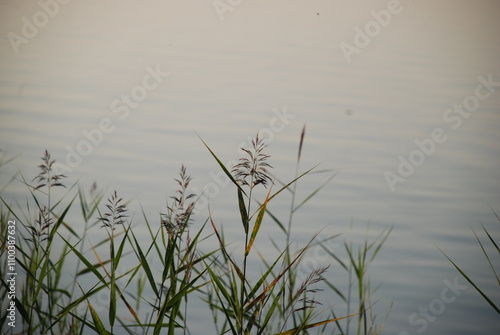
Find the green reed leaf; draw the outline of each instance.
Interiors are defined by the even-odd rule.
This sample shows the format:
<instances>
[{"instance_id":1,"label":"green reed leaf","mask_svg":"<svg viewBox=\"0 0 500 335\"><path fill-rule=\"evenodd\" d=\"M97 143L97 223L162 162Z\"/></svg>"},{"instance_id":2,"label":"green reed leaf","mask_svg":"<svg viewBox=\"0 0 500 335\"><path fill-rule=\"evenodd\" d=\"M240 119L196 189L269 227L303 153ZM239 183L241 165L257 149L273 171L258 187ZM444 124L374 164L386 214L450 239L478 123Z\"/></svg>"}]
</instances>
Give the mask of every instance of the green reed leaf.
<instances>
[{"instance_id":1,"label":"green reed leaf","mask_svg":"<svg viewBox=\"0 0 500 335\"><path fill-rule=\"evenodd\" d=\"M260 210L257 216L252 232L247 248L245 252L246 257L249 253L252 247L258 232L261 226L264 216L266 212L266 208L269 201L269 199L270 193L272 188L271 188L268 193L264 202L260 207Z\"/></svg>"},{"instance_id":2,"label":"green reed leaf","mask_svg":"<svg viewBox=\"0 0 500 335\"><path fill-rule=\"evenodd\" d=\"M238 189L238 199L240 214L245 233L247 236L249 229L249 220L243 196L241 189Z\"/></svg>"},{"instance_id":3,"label":"green reed leaf","mask_svg":"<svg viewBox=\"0 0 500 335\"><path fill-rule=\"evenodd\" d=\"M499 315L500 313L500 309L474 282L469 276L448 257L441 249L439 249L443 254L452 264L459 272L476 290L488 303Z\"/></svg>"},{"instance_id":4,"label":"green reed leaf","mask_svg":"<svg viewBox=\"0 0 500 335\"><path fill-rule=\"evenodd\" d=\"M197 134L198 137L209 151L220 166L226 175L241 192L246 195L244 191L239 184L234 178L227 168L226 167L215 154L200 136Z\"/></svg>"},{"instance_id":5,"label":"green reed leaf","mask_svg":"<svg viewBox=\"0 0 500 335\"><path fill-rule=\"evenodd\" d=\"M95 326L97 332L101 335L113 335L108 331L106 330L98 314L95 310L90 302L88 302L88 306L91 313L92 318L94 322L94 326Z\"/></svg>"}]
</instances>

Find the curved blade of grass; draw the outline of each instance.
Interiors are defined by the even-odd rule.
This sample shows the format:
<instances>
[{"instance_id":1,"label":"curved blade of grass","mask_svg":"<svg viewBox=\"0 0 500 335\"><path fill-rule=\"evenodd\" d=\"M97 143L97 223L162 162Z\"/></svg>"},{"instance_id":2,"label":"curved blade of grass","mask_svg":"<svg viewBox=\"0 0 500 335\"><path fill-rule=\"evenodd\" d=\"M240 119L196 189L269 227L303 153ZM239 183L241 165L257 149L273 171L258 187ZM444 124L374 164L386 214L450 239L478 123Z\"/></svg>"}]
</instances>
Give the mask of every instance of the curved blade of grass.
<instances>
[{"instance_id":1,"label":"curved blade of grass","mask_svg":"<svg viewBox=\"0 0 500 335\"><path fill-rule=\"evenodd\" d=\"M114 247L114 240L115 239L111 238L111 266L112 264L111 273L110 293L109 308L109 321L112 328L115 322L117 309L116 305L117 299L117 295L116 274L116 270L121 259L124 247L130 227L130 226L125 229L124 235L116 253L115 254ZM105 268L103 264L103 268Z\"/></svg>"},{"instance_id":2,"label":"curved blade of grass","mask_svg":"<svg viewBox=\"0 0 500 335\"><path fill-rule=\"evenodd\" d=\"M238 199L240 214L245 233L246 235L248 234L249 226L249 220L248 215L245 204L242 191L238 187Z\"/></svg>"},{"instance_id":3,"label":"curved blade of grass","mask_svg":"<svg viewBox=\"0 0 500 335\"><path fill-rule=\"evenodd\" d=\"M94 322L94 325L97 331L100 335L113 335L108 331L106 330L99 316L95 310L90 302L88 302L88 306L91 313L92 318Z\"/></svg>"},{"instance_id":4,"label":"curved blade of grass","mask_svg":"<svg viewBox=\"0 0 500 335\"><path fill-rule=\"evenodd\" d=\"M489 239L495 247L498 253L499 252L500 254L500 249L499 247L495 241L491 236L484 226L482 226L485 232Z\"/></svg>"},{"instance_id":5,"label":"curved blade of grass","mask_svg":"<svg viewBox=\"0 0 500 335\"><path fill-rule=\"evenodd\" d=\"M173 297L169 299L165 299L158 313L158 318L155 325L154 332L152 332L156 335L160 333L162 328L166 326L170 328L170 323L164 325L163 320L167 312L173 308L176 304L188 294L196 281L204 275L205 271L204 270L188 283L185 284ZM176 322L172 318L170 322Z\"/></svg>"},{"instance_id":6,"label":"curved blade of grass","mask_svg":"<svg viewBox=\"0 0 500 335\"><path fill-rule=\"evenodd\" d=\"M60 237L77 257L81 260L94 275L103 283L106 283L105 279L97 269L97 266L95 266L88 261L88 259L72 246L69 241L68 241L61 235L59 235Z\"/></svg>"},{"instance_id":7,"label":"curved blade of grass","mask_svg":"<svg viewBox=\"0 0 500 335\"><path fill-rule=\"evenodd\" d=\"M308 243L296 256L289 264L287 264L286 268L281 271L275 278L267 288L256 298L253 300L257 301L264 298L274 287L284 275L288 273L291 268L301 257L310 246L313 241L317 236L319 234L315 234L311 240ZM289 246L284 250L286 251L289 247Z\"/></svg>"},{"instance_id":8,"label":"curved blade of grass","mask_svg":"<svg viewBox=\"0 0 500 335\"><path fill-rule=\"evenodd\" d=\"M133 234L133 231L131 235L135 243L137 250L136 250L138 257L140 261L140 265L144 270L148 279L150 286L153 290L155 294L156 298L157 297L159 296L159 292L157 288L156 283L151 270L149 263L146 258L134 233Z\"/></svg>"},{"instance_id":9,"label":"curved blade of grass","mask_svg":"<svg viewBox=\"0 0 500 335\"><path fill-rule=\"evenodd\" d=\"M244 280L245 278L242 271L241 270L236 264L231 257L227 251L225 247L221 237L212 219L211 215L210 214L209 218L216 235L217 238L221 247L221 250L233 266L240 280Z\"/></svg>"},{"instance_id":10,"label":"curved blade of grass","mask_svg":"<svg viewBox=\"0 0 500 335\"><path fill-rule=\"evenodd\" d=\"M49 240L52 240L54 236L58 230L59 226L62 224L65 217L71 207L73 203L76 198L76 195L75 195L66 207L63 212L58 218L58 219L55 224L51 229L51 231L49 236Z\"/></svg>"},{"instance_id":11,"label":"curved blade of grass","mask_svg":"<svg viewBox=\"0 0 500 335\"><path fill-rule=\"evenodd\" d=\"M271 211L267 209L266 211L267 213L278 226L285 234L286 232L285 226L282 223ZM260 203L259 206L261 205Z\"/></svg>"},{"instance_id":12,"label":"curved blade of grass","mask_svg":"<svg viewBox=\"0 0 500 335\"><path fill-rule=\"evenodd\" d=\"M216 294L220 302L220 306L211 306L212 308L215 307L218 309L222 309L225 316L226 316L226 320L230 327L233 334L238 334L232 321L232 317L233 319L235 314L234 312L236 307L234 299L230 296L224 286L220 281L217 275L212 271L208 265L206 265L206 269L207 269L213 283L215 283L214 288ZM226 302L221 298L221 293L229 304L233 310L232 314L226 307ZM237 322L238 322L238 318L235 318ZM222 289L222 291L219 290ZM230 303L233 302L233 304Z\"/></svg>"},{"instance_id":13,"label":"curved blade of grass","mask_svg":"<svg viewBox=\"0 0 500 335\"><path fill-rule=\"evenodd\" d=\"M270 321L271 320L273 315L276 308L279 308L281 298L281 294L276 294L273 299L272 303L267 311L266 315L257 334L258 335L260 335L264 333L267 328L267 326Z\"/></svg>"},{"instance_id":14,"label":"curved blade of grass","mask_svg":"<svg viewBox=\"0 0 500 335\"><path fill-rule=\"evenodd\" d=\"M137 323L140 323L140 321L139 317L137 313L131 305L127 300L124 295L122 291L122 289L121 291L117 285L116 289L117 288L119 295L119 296L122 301L126 306L129 311ZM118 320L121 324L121 320L119 319ZM129 272L131 272L130 270Z\"/></svg>"},{"instance_id":15,"label":"curved blade of grass","mask_svg":"<svg viewBox=\"0 0 500 335\"><path fill-rule=\"evenodd\" d=\"M299 146L297 158L297 162L299 162L300 161L302 149L304 141L306 126L306 124L304 124L302 129L299 144Z\"/></svg>"},{"instance_id":16,"label":"curved blade of grass","mask_svg":"<svg viewBox=\"0 0 500 335\"><path fill-rule=\"evenodd\" d=\"M500 313L500 308L497 306L495 304L470 278L466 275L464 271L453 262L441 249L439 249L443 254L452 264L460 273L477 291L499 315Z\"/></svg>"},{"instance_id":17,"label":"curved blade of grass","mask_svg":"<svg viewBox=\"0 0 500 335\"><path fill-rule=\"evenodd\" d=\"M233 183L242 193L246 195L246 194L239 184L225 166L215 154L201 137L197 134L198 137L209 151L215 159L220 166L224 172Z\"/></svg>"},{"instance_id":18,"label":"curved blade of grass","mask_svg":"<svg viewBox=\"0 0 500 335\"><path fill-rule=\"evenodd\" d=\"M255 222L251 235L247 248L245 252L245 256L249 256L248 255L252 247L256 237L259 230L264 217L264 215L266 212L266 208L269 200L269 196L271 191L271 189L270 189L263 204L260 206L260 210Z\"/></svg>"},{"instance_id":19,"label":"curved blade of grass","mask_svg":"<svg viewBox=\"0 0 500 335\"><path fill-rule=\"evenodd\" d=\"M160 227L154 232L151 227L151 224L150 224L145 212L141 204L141 209L144 220L146 224L146 226L153 242L148 249L148 250L145 255L148 255L150 250L154 247L156 253L159 258L162 258L162 252L160 249L159 242L158 244L157 239L162 230L162 227Z\"/></svg>"},{"instance_id":20,"label":"curved blade of grass","mask_svg":"<svg viewBox=\"0 0 500 335\"><path fill-rule=\"evenodd\" d=\"M116 286L115 275L114 270L111 276L110 290L109 305L109 311L108 315L111 328L112 330L113 328L116 316L116 291L117 287Z\"/></svg>"},{"instance_id":21,"label":"curved blade of grass","mask_svg":"<svg viewBox=\"0 0 500 335\"><path fill-rule=\"evenodd\" d=\"M280 193L298 180L304 176L309 173L316 168L319 164L317 164L303 173L301 174L285 185L270 197L269 197L268 201L270 201ZM256 213L260 212L261 205L252 215L250 218L251 219Z\"/></svg>"},{"instance_id":22,"label":"curved blade of grass","mask_svg":"<svg viewBox=\"0 0 500 335\"><path fill-rule=\"evenodd\" d=\"M248 298L252 298L264 282L270 273L271 274L274 268L278 262L282 257L285 254L286 250L283 250L281 253L271 265L268 265L266 262L267 271L263 274L259 280L254 286L248 296ZM262 296L259 296L259 297L249 302L245 308L245 311L249 310L257 304L262 298Z\"/></svg>"},{"instance_id":23,"label":"curved blade of grass","mask_svg":"<svg viewBox=\"0 0 500 335\"><path fill-rule=\"evenodd\" d=\"M483 244L482 243L474 230L473 231L473 232L490 266L493 272L498 284L500 285L500 279L492 263L488 254L484 248ZM499 253L500 251L500 250L494 240L484 226L481 225L484 231L490 240L496 248Z\"/></svg>"},{"instance_id":24,"label":"curved blade of grass","mask_svg":"<svg viewBox=\"0 0 500 335\"><path fill-rule=\"evenodd\" d=\"M293 209L293 212L295 212L301 207L305 204L311 199L322 189L328 184L329 184L332 179L338 174L336 173L335 173L329 178L321 185L308 196L299 204Z\"/></svg>"},{"instance_id":25,"label":"curved blade of grass","mask_svg":"<svg viewBox=\"0 0 500 335\"><path fill-rule=\"evenodd\" d=\"M295 333L298 330L303 330L312 328L320 326L343 319L347 318L352 317L359 314L356 314L358 313L350 315L341 317L340 318L330 319L315 323L312 324L302 325L299 327L294 328L286 331L285 332L281 332L274 335L286 335Z\"/></svg>"},{"instance_id":26,"label":"curved blade of grass","mask_svg":"<svg viewBox=\"0 0 500 335\"><path fill-rule=\"evenodd\" d=\"M130 226L129 226L125 229L124 236L115 255L114 256L114 263L113 261L114 270L116 270L121 259L126 240L127 240L128 234L130 231Z\"/></svg>"},{"instance_id":27,"label":"curved blade of grass","mask_svg":"<svg viewBox=\"0 0 500 335\"><path fill-rule=\"evenodd\" d=\"M78 189L78 194L80 202L80 208L82 212L82 215L85 221L86 222L92 218L97 209L99 204L101 201L103 197L103 193L101 192L95 196L90 207L86 199L85 194L81 189Z\"/></svg>"},{"instance_id":28,"label":"curved blade of grass","mask_svg":"<svg viewBox=\"0 0 500 335\"><path fill-rule=\"evenodd\" d=\"M224 313L226 317L225 323L226 321L230 326L232 330L235 335L240 334L236 331L236 327L241 330L242 325L240 323L240 319L238 311L239 311L237 303L237 300L232 299L233 303L234 304L229 303L231 310L230 310L226 307L226 303L228 303L228 301L224 302L221 298L220 293L225 294L220 291L220 289L219 285L216 290L215 290L221 304ZM236 322L236 324L233 323ZM227 290L226 293L227 295Z\"/></svg>"},{"instance_id":29,"label":"curved blade of grass","mask_svg":"<svg viewBox=\"0 0 500 335\"><path fill-rule=\"evenodd\" d=\"M19 301L17 297L15 297L16 307L17 309L20 313L24 321L25 320L28 324L29 320L29 316L27 311L21 301ZM3 280L2 278L2 282L3 284ZM7 287L7 286L8 285L4 286Z\"/></svg>"}]
</instances>

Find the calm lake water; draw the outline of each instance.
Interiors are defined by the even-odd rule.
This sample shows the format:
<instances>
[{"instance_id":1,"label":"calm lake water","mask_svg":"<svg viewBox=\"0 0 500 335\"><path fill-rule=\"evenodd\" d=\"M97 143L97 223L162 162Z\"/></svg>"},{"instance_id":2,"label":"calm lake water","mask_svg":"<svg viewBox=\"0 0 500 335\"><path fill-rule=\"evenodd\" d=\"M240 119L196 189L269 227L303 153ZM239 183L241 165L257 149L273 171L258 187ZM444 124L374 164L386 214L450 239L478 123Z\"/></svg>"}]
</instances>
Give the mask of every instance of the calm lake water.
<instances>
[{"instance_id":1,"label":"calm lake water","mask_svg":"<svg viewBox=\"0 0 500 335\"><path fill-rule=\"evenodd\" d=\"M140 205L154 222L175 190L174 180L182 163L186 165L196 192L206 191L215 221L224 227L228 240L241 241L241 227L236 208L234 188L224 186L218 166L197 136L203 138L225 163L241 158L238 148L259 131L268 139L273 171L283 182L294 178L297 147L302 126L307 124L301 171L320 163L319 169L334 169L339 174L296 214L293 233L299 246L323 228L322 236L343 233L337 240L363 238L369 223L371 238L394 225L392 233L369 270L372 286L381 285L374 296L380 299L375 308L381 323L392 301L393 306L385 323L383 334L500 334L500 317L457 272L438 249L443 250L470 274L498 305L500 301L500 289L471 229L483 237L481 223L498 240L500 228L491 208L500 213L500 30L498 1L232 1L143 1L74 1L44 8L37 2L3 1L0 5L0 148L4 157L19 156L1 170L0 180L2 187L19 170L28 180L35 176L44 149L48 149L72 181L88 190L94 181L109 194L114 189L130 202L134 223L141 223ZM330 174L314 174L298 182L299 201L323 183ZM191 333L206 334L211 315L197 306ZM1 192L5 200L23 202L28 192L16 181ZM262 231L260 252L274 254L265 235L280 236L271 221ZM277 214L286 219L289 198L286 194L273 205ZM195 217L199 226L208 215L208 207L200 203ZM442 290L452 285L456 293L452 302L443 302ZM324 305L342 306L338 297L325 295ZM103 232L96 228L88 236L97 240ZM329 269L332 276L342 271L334 265ZM500 259L491 259L498 272ZM490 244L486 243L487 251L496 256ZM217 11L213 3L227 4Z\"/></svg>"}]
</instances>

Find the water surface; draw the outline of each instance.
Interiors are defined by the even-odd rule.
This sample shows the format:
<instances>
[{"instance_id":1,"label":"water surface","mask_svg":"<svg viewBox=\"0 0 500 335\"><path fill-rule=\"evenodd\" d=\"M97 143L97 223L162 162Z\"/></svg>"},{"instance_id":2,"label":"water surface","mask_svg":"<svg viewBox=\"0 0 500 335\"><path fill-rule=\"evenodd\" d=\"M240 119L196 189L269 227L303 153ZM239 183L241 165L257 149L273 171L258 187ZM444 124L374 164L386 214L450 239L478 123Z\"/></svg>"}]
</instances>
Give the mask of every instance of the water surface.
<instances>
[{"instance_id":1,"label":"water surface","mask_svg":"<svg viewBox=\"0 0 500 335\"><path fill-rule=\"evenodd\" d=\"M301 167L302 171L320 162L320 169L337 169L338 175L296 216L294 230L300 244L322 228L324 233L363 236L367 223L373 236L385 228L395 227L371 270L371 281L382 284L376 295L382 298L376 308L382 318L390 303L394 303L383 333L490 334L500 331L498 316L470 286L423 328L409 322L411 315L438 299L447 281L466 284L440 252L439 247L471 273L497 303L500 299L492 274L472 232L481 223L499 237L498 224L489 206L500 213L499 168L500 86L458 124L445 119L446 111L475 93L480 77L500 81L498 3L494 1L401 1L400 11L348 62L339 45L344 42L355 46L355 30L375 21L371 12L386 9L389 1L318 1L313 3L298 1L243 1L220 20L211 2L131 1L72 1L62 6L29 42L12 47L8 33L22 34L23 17L30 19L42 8L36 3L5 2L1 5L0 122L0 147L5 156L20 155L2 170L1 180L5 183L18 170L32 178L45 148L64 166L69 177L88 189L93 182L110 191L116 188L123 197L133 200L134 220L140 223L140 205L153 217L163 210L168 196L175 190L174 179L182 162L194 178L193 185L197 190L211 190L210 206L215 217L235 241L242 238L232 188L217 186L218 166L197 137L198 133L218 154L225 163L240 158L238 147L258 131L268 134L271 162L277 177L285 181L294 177L297 144L303 124L308 124ZM397 173L400 155L407 160L418 147L414 142L430 138L435 127L441 129L445 138L409 177L390 188L384 175L387 171ZM136 97L146 75L155 69L168 74L132 108L118 110L113 102L135 92ZM328 177L314 174L299 183L299 198L305 197ZM1 194L8 199L21 199L27 195L21 184L12 184ZM114 130L93 138L98 144L85 147L85 132L95 134L102 121ZM285 217L289 199L276 201L276 211ZM192 334L202 334L204 325L193 323ZM200 223L207 217L207 208L197 209ZM337 297L331 295L327 304L340 304ZM206 313L196 312L205 322L210 319ZM271 253L263 238L262 251ZM269 222L268 233L278 234ZM276 115L289 115L278 123ZM80 151L80 160L69 153Z\"/></svg>"}]
</instances>

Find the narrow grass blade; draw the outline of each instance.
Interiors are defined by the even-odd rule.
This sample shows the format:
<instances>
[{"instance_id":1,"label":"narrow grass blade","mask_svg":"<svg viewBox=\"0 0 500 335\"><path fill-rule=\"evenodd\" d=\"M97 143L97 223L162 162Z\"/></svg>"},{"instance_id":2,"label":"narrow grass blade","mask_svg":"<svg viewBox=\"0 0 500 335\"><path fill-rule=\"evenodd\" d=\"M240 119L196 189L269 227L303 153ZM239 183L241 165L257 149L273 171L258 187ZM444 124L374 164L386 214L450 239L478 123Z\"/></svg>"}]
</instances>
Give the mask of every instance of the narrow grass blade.
<instances>
[{"instance_id":1,"label":"narrow grass blade","mask_svg":"<svg viewBox=\"0 0 500 335\"><path fill-rule=\"evenodd\" d=\"M173 312L180 302L180 300L184 298L191 292L195 282L196 282L204 275L205 271L204 270L188 283L183 282L183 286L171 298L167 292L167 297L162 304L158 312L158 317L156 321L154 330L153 334L159 334L162 328L166 326L170 331L177 325L175 322L175 312ZM165 316L169 311L171 311L169 324L164 325L163 320ZM171 275L175 276L179 273L176 272ZM168 265L169 267L172 265Z\"/></svg>"},{"instance_id":2,"label":"narrow grass blade","mask_svg":"<svg viewBox=\"0 0 500 335\"><path fill-rule=\"evenodd\" d=\"M224 172L227 176L233 183L242 193L246 195L246 194L239 184L234 178L227 168L225 166L215 154L201 137L197 134L198 137L209 151L220 166Z\"/></svg>"},{"instance_id":3,"label":"narrow grass blade","mask_svg":"<svg viewBox=\"0 0 500 335\"><path fill-rule=\"evenodd\" d=\"M281 332L274 335L284 335L293 334L297 331L300 330L304 330L324 325L333 322L351 317L358 315L357 313L351 315L345 316L338 318L326 320L319 322L311 324L303 325L299 327L288 330L284 332Z\"/></svg>"},{"instance_id":4,"label":"narrow grass blade","mask_svg":"<svg viewBox=\"0 0 500 335\"><path fill-rule=\"evenodd\" d=\"M268 324L271 320L273 315L276 308L279 308L281 298L281 294L276 294L273 299L272 302L271 306L267 309L266 315L260 326L259 332L256 334L259 335L264 334Z\"/></svg>"},{"instance_id":5,"label":"narrow grass blade","mask_svg":"<svg viewBox=\"0 0 500 335\"><path fill-rule=\"evenodd\" d=\"M97 331L100 335L112 335L110 332L106 330L98 314L95 310L90 302L88 302L88 306L92 316L94 323L94 325Z\"/></svg>"},{"instance_id":6,"label":"narrow grass blade","mask_svg":"<svg viewBox=\"0 0 500 335\"><path fill-rule=\"evenodd\" d=\"M115 255L114 256L114 260L113 264L114 268L113 270L116 270L120 261L122 257L123 252L126 240L127 240L128 234L130 231L130 226L125 229L124 236Z\"/></svg>"},{"instance_id":7,"label":"narrow grass blade","mask_svg":"<svg viewBox=\"0 0 500 335\"><path fill-rule=\"evenodd\" d=\"M317 233L311 240L297 255L280 273L271 283L255 300L262 299L268 294L281 279L301 257L310 246L312 242L317 236Z\"/></svg>"},{"instance_id":8,"label":"narrow grass blade","mask_svg":"<svg viewBox=\"0 0 500 335\"><path fill-rule=\"evenodd\" d=\"M245 203L241 189L238 188L238 199L240 214L245 233L247 236L249 229L249 221L248 214L246 208Z\"/></svg>"},{"instance_id":9,"label":"narrow grass blade","mask_svg":"<svg viewBox=\"0 0 500 335\"><path fill-rule=\"evenodd\" d=\"M116 285L114 272L111 276L110 290L109 307L109 311L108 316L109 314L109 321L112 328L114 325L115 320L116 316Z\"/></svg>"},{"instance_id":10,"label":"narrow grass blade","mask_svg":"<svg viewBox=\"0 0 500 335\"><path fill-rule=\"evenodd\" d=\"M49 237L49 241L50 239L51 241L58 230L59 226L62 224L64 219L66 215L70 209L73 203L76 198L76 195L75 195L66 207L63 212L58 218L58 219L55 224L51 229Z\"/></svg>"},{"instance_id":11,"label":"narrow grass blade","mask_svg":"<svg viewBox=\"0 0 500 335\"><path fill-rule=\"evenodd\" d=\"M304 176L308 174L318 166L320 164L317 164L303 173L298 176L291 181L285 185L275 193L269 198L269 202L271 200L284 190L289 188L288 187Z\"/></svg>"},{"instance_id":12,"label":"narrow grass blade","mask_svg":"<svg viewBox=\"0 0 500 335\"><path fill-rule=\"evenodd\" d=\"M157 288L156 283L154 278L148 261L145 256L135 235L135 234L132 233L131 235L134 241L136 246L136 250L140 263L141 266L144 270L148 279L150 286L153 290L155 294L155 296L159 297L159 292Z\"/></svg>"},{"instance_id":13,"label":"narrow grass blade","mask_svg":"<svg viewBox=\"0 0 500 335\"><path fill-rule=\"evenodd\" d=\"M495 304L475 283L466 275L464 271L453 262L441 249L439 249L443 254L452 264L468 282L475 288L478 292L490 305L499 315L500 313L500 308L497 306Z\"/></svg>"},{"instance_id":14,"label":"narrow grass blade","mask_svg":"<svg viewBox=\"0 0 500 335\"><path fill-rule=\"evenodd\" d=\"M300 161L302 149L304 141L306 126L306 124L304 124L302 129L299 143L299 147L298 151L297 162L299 162Z\"/></svg>"},{"instance_id":15,"label":"narrow grass blade","mask_svg":"<svg viewBox=\"0 0 500 335\"><path fill-rule=\"evenodd\" d=\"M224 284L220 280L218 276L207 266L207 270L212 281L215 285L215 291L218 297L224 312L226 316L226 320L229 322L230 326L233 331L233 334L237 334L231 321L233 316L236 320L237 323L239 319L237 316L239 308L238 306L237 299L233 299L233 298L226 289ZM231 307L232 311L228 311L226 307L226 303ZM224 298L224 301L220 295L221 293Z\"/></svg>"},{"instance_id":16,"label":"narrow grass blade","mask_svg":"<svg viewBox=\"0 0 500 335\"><path fill-rule=\"evenodd\" d=\"M100 266L103 270L107 276L111 278L111 274L109 272L106 268L105 266L105 262L101 260L101 259L95 247L91 245L93 251L100 265ZM104 280L103 282L105 282Z\"/></svg>"},{"instance_id":17,"label":"narrow grass blade","mask_svg":"<svg viewBox=\"0 0 500 335\"><path fill-rule=\"evenodd\" d=\"M499 252L500 254L500 249L496 242L495 241L483 225L483 230L484 230L489 239L495 247L498 253Z\"/></svg>"},{"instance_id":18,"label":"narrow grass blade","mask_svg":"<svg viewBox=\"0 0 500 335\"><path fill-rule=\"evenodd\" d=\"M105 283L107 283L105 279L98 270L96 266L92 265L85 256L80 253L74 246L61 235L58 236L66 243L66 244L71 250L87 267L99 280L100 282Z\"/></svg>"},{"instance_id":19,"label":"narrow grass blade","mask_svg":"<svg viewBox=\"0 0 500 335\"><path fill-rule=\"evenodd\" d=\"M293 212L295 212L305 204L311 199L322 189L328 184L329 184L332 179L338 174L336 173L335 173L327 179L323 184L316 189L299 204L293 209Z\"/></svg>"},{"instance_id":20,"label":"narrow grass blade","mask_svg":"<svg viewBox=\"0 0 500 335\"><path fill-rule=\"evenodd\" d=\"M258 232L261 226L264 216L266 212L266 208L269 200L269 196L271 191L271 189L270 189L263 204L260 206L260 210L255 222L251 235L247 248L245 252L246 257L249 253L252 247Z\"/></svg>"},{"instance_id":21,"label":"narrow grass blade","mask_svg":"<svg viewBox=\"0 0 500 335\"><path fill-rule=\"evenodd\" d=\"M389 236L391 232L394 227L394 225L387 230L388 231L383 231L379 236L377 240L372 243L373 244L377 243L377 246L372 255L370 259L370 263L375 258L378 253Z\"/></svg>"},{"instance_id":22,"label":"narrow grass blade","mask_svg":"<svg viewBox=\"0 0 500 335\"><path fill-rule=\"evenodd\" d=\"M285 234L286 232L286 231L285 227L281 221L270 211L267 208L266 211L267 213L272 219ZM263 204L259 204L260 207Z\"/></svg>"},{"instance_id":23,"label":"narrow grass blade","mask_svg":"<svg viewBox=\"0 0 500 335\"><path fill-rule=\"evenodd\" d=\"M240 280L244 280L245 278L242 271L241 270L236 264L231 257L227 251L225 247L221 237L210 215L210 221L217 237L220 245L221 246L221 250L233 266Z\"/></svg>"},{"instance_id":24,"label":"narrow grass blade","mask_svg":"<svg viewBox=\"0 0 500 335\"><path fill-rule=\"evenodd\" d=\"M273 263L274 264L268 265L266 263L267 269L267 271L263 274L259 280L254 286L248 296L251 299L262 285L266 279L272 272L274 268L278 262L282 257L285 254L286 250L284 250L276 259ZM249 310L255 306L258 302L262 300L262 299L261 295L259 297L249 302L245 308L245 311Z\"/></svg>"},{"instance_id":25,"label":"narrow grass blade","mask_svg":"<svg viewBox=\"0 0 500 335\"><path fill-rule=\"evenodd\" d=\"M500 285L500 280L496 271L492 263L488 254L484 248L484 247L481 241L474 230L473 231L473 232L481 248L483 253L489 264L493 272L498 284ZM489 238L497 248L496 244L488 232L483 225L483 229Z\"/></svg>"}]
</instances>

